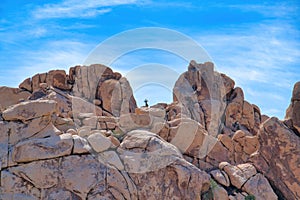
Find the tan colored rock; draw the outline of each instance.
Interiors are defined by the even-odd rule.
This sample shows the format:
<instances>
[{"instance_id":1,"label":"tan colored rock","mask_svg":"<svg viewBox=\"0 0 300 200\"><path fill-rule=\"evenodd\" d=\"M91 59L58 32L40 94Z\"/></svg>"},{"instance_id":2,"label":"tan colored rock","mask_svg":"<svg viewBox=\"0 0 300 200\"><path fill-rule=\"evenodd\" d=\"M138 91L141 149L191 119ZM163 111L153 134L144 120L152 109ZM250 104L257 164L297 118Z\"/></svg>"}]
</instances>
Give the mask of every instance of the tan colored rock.
<instances>
[{"instance_id":1,"label":"tan colored rock","mask_svg":"<svg viewBox=\"0 0 300 200\"><path fill-rule=\"evenodd\" d=\"M230 153L234 152L234 147L232 139L228 136L223 134L219 134L221 135L218 135L218 138L221 143L230 151L228 152L232 152Z\"/></svg>"},{"instance_id":2,"label":"tan colored rock","mask_svg":"<svg viewBox=\"0 0 300 200\"><path fill-rule=\"evenodd\" d=\"M74 145L73 149L72 154L82 154L89 153L91 150L91 148L86 139L81 137L77 135L72 135L72 137L74 141Z\"/></svg>"},{"instance_id":3,"label":"tan colored rock","mask_svg":"<svg viewBox=\"0 0 300 200\"><path fill-rule=\"evenodd\" d=\"M96 132L87 137L87 140L93 149L94 150L99 153L100 152L102 152L108 149L112 146L112 144L109 138L105 137L102 133L98 132Z\"/></svg>"},{"instance_id":4,"label":"tan colored rock","mask_svg":"<svg viewBox=\"0 0 300 200\"><path fill-rule=\"evenodd\" d=\"M102 152L98 155L98 159L102 161L106 164L110 165L108 166L113 166L117 168L119 170L124 170L124 166L120 159L118 155L115 151L106 151Z\"/></svg>"},{"instance_id":5,"label":"tan colored rock","mask_svg":"<svg viewBox=\"0 0 300 200\"><path fill-rule=\"evenodd\" d=\"M69 134L61 134L63 135L40 139L35 139L24 141L19 143L14 147L12 155L13 161L18 162L26 162L38 160L42 159L46 159L58 157L71 154L71 151L73 147L73 143L72 136Z\"/></svg>"},{"instance_id":6,"label":"tan colored rock","mask_svg":"<svg viewBox=\"0 0 300 200\"><path fill-rule=\"evenodd\" d=\"M84 126L88 126L92 128L96 128L97 126L98 120L97 116L94 116L90 118L86 118L82 120L82 125Z\"/></svg>"},{"instance_id":7,"label":"tan colored rock","mask_svg":"<svg viewBox=\"0 0 300 200\"><path fill-rule=\"evenodd\" d=\"M213 200L229 200L229 198L226 190L222 187L218 185L216 187L212 189L213 196Z\"/></svg>"},{"instance_id":8,"label":"tan colored rock","mask_svg":"<svg viewBox=\"0 0 300 200\"><path fill-rule=\"evenodd\" d=\"M20 102L20 99L27 99L31 94L30 92L22 90L18 88L0 87L0 109L4 110L11 106Z\"/></svg>"},{"instance_id":9,"label":"tan colored rock","mask_svg":"<svg viewBox=\"0 0 300 200\"><path fill-rule=\"evenodd\" d=\"M1 189L0 195L0 199L7 200L5 199L22 200L36 200L40 199L41 193L39 189L35 187L30 183L23 179L15 175L7 170L2 170L1 173L1 184L0 191Z\"/></svg>"},{"instance_id":10,"label":"tan colored rock","mask_svg":"<svg viewBox=\"0 0 300 200\"><path fill-rule=\"evenodd\" d=\"M1 171L3 167L4 168L8 166L8 157L9 139L9 127L5 122L1 122L0 120L0 169Z\"/></svg>"},{"instance_id":11,"label":"tan colored rock","mask_svg":"<svg viewBox=\"0 0 300 200\"><path fill-rule=\"evenodd\" d=\"M139 196L139 198L144 199L161 199L162 196L165 199L174 199L178 200L183 199L192 199L199 200L202 193L206 192L209 188L209 176L205 172L201 171L197 168L183 160L180 160L168 166L160 169L141 174L139 173L134 173L130 174L130 176L136 185Z\"/></svg>"},{"instance_id":12,"label":"tan colored rock","mask_svg":"<svg viewBox=\"0 0 300 200\"><path fill-rule=\"evenodd\" d=\"M245 101L244 100L243 107L242 118L240 124L244 126L249 130L253 130L254 128L254 122L255 124L254 117L254 110L252 106L249 102Z\"/></svg>"},{"instance_id":13,"label":"tan colored rock","mask_svg":"<svg viewBox=\"0 0 300 200\"><path fill-rule=\"evenodd\" d=\"M67 83L67 79L66 72L63 70L52 70L47 73L46 82L47 84L60 89L65 90L71 89L70 88Z\"/></svg>"},{"instance_id":14,"label":"tan colored rock","mask_svg":"<svg viewBox=\"0 0 300 200\"><path fill-rule=\"evenodd\" d=\"M93 104L81 98L80 98L73 96L72 97L72 110L74 119L78 119L81 113L91 113L91 115L96 116L102 116L103 112L103 111L100 107L96 106Z\"/></svg>"},{"instance_id":15,"label":"tan colored rock","mask_svg":"<svg viewBox=\"0 0 300 200\"><path fill-rule=\"evenodd\" d=\"M52 188L54 189L44 190L45 192L42 194L45 195L40 198L43 199L54 199L52 200L57 199L63 200L72 199L79 199L81 198L77 195L67 190L63 189L62 189Z\"/></svg>"},{"instance_id":16,"label":"tan colored rock","mask_svg":"<svg viewBox=\"0 0 300 200\"><path fill-rule=\"evenodd\" d=\"M111 110L106 110L110 113L116 116L120 116L120 113L127 114L125 113L133 112L136 107L135 101L132 95L132 91L130 86L127 80L123 77L121 78L120 74L113 73L111 69L103 65L92 65L90 66L81 66L73 69L74 73L72 71L72 78L75 82L73 88L74 96L84 98L90 102L92 102L95 98L102 100L102 106L105 105L105 108L109 108L108 106L110 105ZM106 86L110 88L109 90L105 89L102 85L106 80ZM105 95L101 94L101 90L103 92L110 92ZM117 87L114 87L114 83L116 83ZM109 99L110 95L112 97ZM100 89L104 88L105 90ZM107 83L110 82L110 84Z\"/></svg>"},{"instance_id":17,"label":"tan colored rock","mask_svg":"<svg viewBox=\"0 0 300 200\"><path fill-rule=\"evenodd\" d=\"M108 79L110 80L107 80L102 83L100 88L98 88L98 94L101 99L102 103L102 107L107 111L111 113L118 112L120 111L120 106L122 102L121 95L122 97L121 88L121 87L118 80L112 79Z\"/></svg>"},{"instance_id":18,"label":"tan colored rock","mask_svg":"<svg viewBox=\"0 0 300 200\"><path fill-rule=\"evenodd\" d=\"M222 143L214 138L211 138L210 142L204 142L206 143L210 143L212 147L211 146L211 150L207 153L206 162L207 162L212 165L216 167L218 167L219 163L224 162L229 162L230 160L230 155L228 149L222 145Z\"/></svg>"},{"instance_id":19,"label":"tan colored rock","mask_svg":"<svg viewBox=\"0 0 300 200\"><path fill-rule=\"evenodd\" d=\"M117 138L113 136L109 136L108 138L109 138L114 147L119 147L120 146L120 142Z\"/></svg>"},{"instance_id":20,"label":"tan colored rock","mask_svg":"<svg viewBox=\"0 0 300 200\"><path fill-rule=\"evenodd\" d=\"M245 200L245 198L246 196L241 193L237 192L233 192L235 193L229 196L229 198L231 200Z\"/></svg>"},{"instance_id":21,"label":"tan colored rock","mask_svg":"<svg viewBox=\"0 0 300 200\"><path fill-rule=\"evenodd\" d=\"M279 198L277 196L274 192L268 181L262 174L258 173L253 177L250 178L245 184L242 189L248 193L249 194L251 194L255 196L255 199L260 200L270 199L275 200Z\"/></svg>"},{"instance_id":22,"label":"tan colored rock","mask_svg":"<svg viewBox=\"0 0 300 200\"><path fill-rule=\"evenodd\" d=\"M286 111L286 114L285 119L288 120L290 119L292 122L293 127L300 133L300 97L300 81L296 83L295 84L293 90L292 98L291 101L290 105Z\"/></svg>"},{"instance_id":23,"label":"tan colored rock","mask_svg":"<svg viewBox=\"0 0 300 200\"><path fill-rule=\"evenodd\" d=\"M83 138L85 138L89 136L90 134L91 136L91 130L92 132L91 127L87 126L83 126L79 128L78 129L77 131L79 136Z\"/></svg>"},{"instance_id":24,"label":"tan colored rock","mask_svg":"<svg viewBox=\"0 0 300 200\"><path fill-rule=\"evenodd\" d=\"M99 183L105 184L105 179L106 167L102 166L99 161L95 159L92 155L84 155L80 156L76 155L71 155L73 156L69 156L62 158L61 165L60 169L61 173L62 186L66 189L77 195L82 199L86 199L87 195L96 184ZM108 185L105 186L108 187Z\"/></svg>"},{"instance_id":25,"label":"tan colored rock","mask_svg":"<svg viewBox=\"0 0 300 200\"><path fill-rule=\"evenodd\" d=\"M139 198L144 199L158 199L163 196L166 199L199 199L201 193L207 191L209 188L209 176L192 165L183 160L179 151L172 145L162 140L155 134L145 131L137 130L129 133L126 136L118 149L118 152L124 164L126 170L133 181L137 190ZM163 187L167 189L162 190ZM175 183L174 180L178 180Z\"/></svg>"},{"instance_id":26,"label":"tan colored rock","mask_svg":"<svg viewBox=\"0 0 300 200\"><path fill-rule=\"evenodd\" d=\"M177 159L182 157L182 156L178 149L174 146L164 141L157 135L147 131L141 130L135 130L130 132L129 132L122 142L120 146L117 150L124 164L126 171L133 173L142 173L151 171L163 168L169 165Z\"/></svg>"},{"instance_id":27,"label":"tan colored rock","mask_svg":"<svg viewBox=\"0 0 300 200\"><path fill-rule=\"evenodd\" d=\"M136 129L141 129L139 128L145 129L150 128L150 127L152 123L151 117L147 114L142 114L138 115L136 114L130 113L128 114L124 114L120 116L120 119L118 125L124 132L127 132Z\"/></svg>"},{"instance_id":28,"label":"tan colored rock","mask_svg":"<svg viewBox=\"0 0 300 200\"><path fill-rule=\"evenodd\" d=\"M59 94L58 91L60 90L56 89L54 89L56 90L51 92L45 97L43 97L43 99L47 99L56 101L57 103L57 111L60 116L67 118L74 117L68 113L71 113L72 111L72 102L70 97L65 94L64 94L61 90ZM62 95L63 93L64 95L64 96Z\"/></svg>"},{"instance_id":29,"label":"tan colored rock","mask_svg":"<svg viewBox=\"0 0 300 200\"><path fill-rule=\"evenodd\" d=\"M223 167L223 169L227 174L228 175L232 185L240 189L243 185L249 178L253 176L257 173L255 168L253 165L246 163L248 164L242 164L235 166L233 166L228 163Z\"/></svg>"},{"instance_id":30,"label":"tan colored rock","mask_svg":"<svg viewBox=\"0 0 300 200\"><path fill-rule=\"evenodd\" d=\"M30 92L32 92L31 79L32 78L29 78L25 79L20 85L19 83L19 88L22 89L24 89Z\"/></svg>"},{"instance_id":31,"label":"tan colored rock","mask_svg":"<svg viewBox=\"0 0 300 200\"><path fill-rule=\"evenodd\" d=\"M69 129L65 132L70 134L73 135L78 135L78 132L74 129Z\"/></svg>"},{"instance_id":32,"label":"tan colored rock","mask_svg":"<svg viewBox=\"0 0 300 200\"><path fill-rule=\"evenodd\" d=\"M282 193L284 198L289 199L299 199L300 197L298 191L300 191L300 170L299 166L300 154L300 138L291 130L275 117L272 117L264 122L261 126L258 136L260 147L257 154L251 158L258 170L271 182L275 184L276 189Z\"/></svg>"},{"instance_id":33,"label":"tan colored rock","mask_svg":"<svg viewBox=\"0 0 300 200\"><path fill-rule=\"evenodd\" d=\"M39 161L32 162L28 164L24 164L19 166L10 168L10 171L16 175L20 177L34 185L36 187L41 189L55 187L58 183L58 177L59 173L58 169L59 165L58 160L52 159L51 160Z\"/></svg>"},{"instance_id":34,"label":"tan colored rock","mask_svg":"<svg viewBox=\"0 0 300 200\"><path fill-rule=\"evenodd\" d=\"M30 120L25 124L18 122L11 122L7 125L11 128L10 135L10 144L14 145L20 141L25 139L30 138L35 136L48 126L51 122L51 120L50 116L45 116L43 117L42 117Z\"/></svg>"},{"instance_id":35,"label":"tan colored rock","mask_svg":"<svg viewBox=\"0 0 300 200\"><path fill-rule=\"evenodd\" d=\"M34 101L29 101L20 103L13 106L7 109L3 112L3 118L8 121L15 120L20 120L24 121L44 116L50 115L56 111L56 102L52 100L38 100Z\"/></svg>"},{"instance_id":36,"label":"tan colored rock","mask_svg":"<svg viewBox=\"0 0 300 200\"><path fill-rule=\"evenodd\" d=\"M218 169L216 170L214 170L210 172L210 173L215 180L222 185L228 187L230 186L230 181L228 175L224 172Z\"/></svg>"},{"instance_id":37,"label":"tan colored rock","mask_svg":"<svg viewBox=\"0 0 300 200\"><path fill-rule=\"evenodd\" d=\"M258 137L256 136L246 136L245 139L245 144L243 150L246 153L250 155L259 149L259 144Z\"/></svg>"}]
</instances>

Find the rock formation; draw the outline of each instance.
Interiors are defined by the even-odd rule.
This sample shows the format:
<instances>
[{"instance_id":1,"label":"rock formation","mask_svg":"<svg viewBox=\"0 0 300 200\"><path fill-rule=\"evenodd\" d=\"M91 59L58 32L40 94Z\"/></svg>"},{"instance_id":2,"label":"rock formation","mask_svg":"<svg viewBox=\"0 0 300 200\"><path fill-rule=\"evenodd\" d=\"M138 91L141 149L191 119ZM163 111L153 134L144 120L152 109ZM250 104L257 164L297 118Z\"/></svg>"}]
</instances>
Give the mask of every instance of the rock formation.
<instances>
[{"instance_id":1,"label":"rock formation","mask_svg":"<svg viewBox=\"0 0 300 200\"><path fill-rule=\"evenodd\" d=\"M225 200L256 199L260 200L287 199L300 199L300 133L300 82L295 84L290 105L284 121L261 114L259 108L245 100L242 89L235 86L234 81L224 74L214 71L214 63L205 63L201 64L191 61L186 72L179 77L174 87L174 101L169 104L161 103L148 107L137 108L129 82L120 74L103 65L79 66L71 67L68 74L62 70L54 70L34 76L23 81L18 88L0 87L0 199L149 199L204 199Z\"/></svg>"}]
</instances>

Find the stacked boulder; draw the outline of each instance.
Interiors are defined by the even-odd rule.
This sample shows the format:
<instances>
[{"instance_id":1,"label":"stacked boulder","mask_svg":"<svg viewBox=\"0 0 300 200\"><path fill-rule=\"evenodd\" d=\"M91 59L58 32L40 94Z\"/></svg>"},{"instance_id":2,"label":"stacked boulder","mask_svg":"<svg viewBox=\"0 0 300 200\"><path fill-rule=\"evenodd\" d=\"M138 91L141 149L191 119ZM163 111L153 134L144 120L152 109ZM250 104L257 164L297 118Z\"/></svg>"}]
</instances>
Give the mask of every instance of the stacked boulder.
<instances>
[{"instance_id":1,"label":"stacked boulder","mask_svg":"<svg viewBox=\"0 0 300 200\"><path fill-rule=\"evenodd\" d=\"M0 199L215 199L227 199L236 200L248 198L263 199L299 199L300 181L299 160L300 150L298 106L300 83L295 84L291 103L284 121L262 115L258 107L246 101L241 88L235 86L234 81L225 75L214 71L213 63L199 64L192 60L186 72L181 75L174 86L174 100L171 104L161 103L148 107L137 108L129 82L120 74L103 65L77 66L70 68L69 74L62 70L53 70L46 73L36 75L23 81L18 88L0 87L0 166L1 172Z\"/></svg>"}]
</instances>

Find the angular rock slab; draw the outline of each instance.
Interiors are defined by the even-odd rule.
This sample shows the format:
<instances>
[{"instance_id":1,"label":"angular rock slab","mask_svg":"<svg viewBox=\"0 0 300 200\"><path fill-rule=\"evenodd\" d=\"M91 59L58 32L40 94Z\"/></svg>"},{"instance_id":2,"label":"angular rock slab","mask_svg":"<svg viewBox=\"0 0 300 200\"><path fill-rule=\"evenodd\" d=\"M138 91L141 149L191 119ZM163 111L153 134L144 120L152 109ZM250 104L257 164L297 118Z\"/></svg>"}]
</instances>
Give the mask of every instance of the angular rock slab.
<instances>
[{"instance_id":1,"label":"angular rock slab","mask_svg":"<svg viewBox=\"0 0 300 200\"><path fill-rule=\"evenodd\" d=\"M47 115L50 115L56 111L56 108L57 104L55 101L51 100L36 100L32 101L28 101L20 103L10 107L3 112L3 118L8 121L15 120L19 120L24 121L40 117Z\"/></svg>"},{"instance_id":2,"label":"angular rock slab","mask_svg":"<svg viewBox=\"0 0 300 200\"><path fill-rule=\"evenodd\" d=\"M8 163L8 159L9 138L8 134L9 130L7 124L3 122L0 122L0 169L7 167Z\"/></svg>"},{"instance_id":3,"label":"angular rock slab","mask_svg":"<svg viewBox=\"0 0 300 200\"><path fill-rule=\"evenodd\" d=\"M253 177L248 180L243 187L243 190L247 192L249 194L251 194L255 196L255 199L260 200L270 199L274 200L278 199L277 195L274 192L268 181L263 175L258 173Z\"/></svg>"},{"instance_id":4,"label":"angular rock slab","mask_svg":"<svg viewBox=\"0 0 300 200\"><path fill-rule=\"evenodd\" d=\"M23 179L15 175L7 170L3 170L2 172L1 170L1 176L0 199L7 200L5 199L22 200L36 200L40 199L40 194L41 196L40 190L35 187L31 184Z\"/></svg>"},{"instance_id":5,"label":"angular rock slab","mask_svg":"<svg viewBox=\"0 0 300 200\"><path fill-rule=\"evenodd\" d=\"M147 131L141 130L135 130L128 133L127 134L117 151L124 165L126 171L133 173L143 173L160 169L164 168L180 158L182 158L180 151L174 146L162 140L160 137L153 133Z\"/></svg>"},{"instance_id":6,"label":"angular rock slab","mask_svg":"<svg viewBox=\"0 0 300 200\"><path fill-rule=\"evenodd\" d=\"M42 189L54 187L58 184L59 169L59 165L58 160L53 159L49 159L51 160L37 161L15 167L10 168L9 171L29 182L38 188L44 188Z\"/></svg>"},{"instance_id":7,"label":"angular rock slab","mask_svg":"<svg viewBox=\"0 0 300 200\"><path fill-rule=\"evenodd\" d=\"M220 164L220 168L226 172L229 177L231 184L239 189L246 183L248 179L255 175L257 172L255 168L252 164L246 163L247 164L242 164L235 166L230 165L229 163L223 162L221 163Z\"/></svg>"},{"instance_id":8,"label":"angular rock slab","mask_svg":"<svg viewBox=\"0 0 300 200\"><path fill-rule=\"evenodd\" d=\"M71 135L69 134L63 134L59 136L48 137L50 138L36 139L29 140L22 142L18 143L14 148L13 150L12 157L13 161L18 162L26 162L44 159L56 158L61 156L70 155L73 147L73 140Z\"/></svg>"},{"instance_id":9,"label":"angular rock slab","mask_svg":"<svg viewBox=\"0 0 300 200\"><path fill-rule=\"evenodd\" d=\"M104 166L101 167L100 162L91 155L85 155L81 156L75 155L71 155L73 156L64 157L61 162L61 168L60 166L61 176L61 180L64 187L65 188L75 194L81 197L81 199L86 199L87 195L91 190L93 188L98 184L96 183L101 183L105 184L106 171L106 167Z\"/></svg>"},{"instance_id":10,"label":"angular rock slab","mask_svg":"<svg viewBox=\"0 0 300 200\"><path fill-rule=\"evenodd\" d=\"M5 109L12 105L19 103L20 99L26 100L31 94L30 92L22 90L18 88L0 87L0 112L1 110L1 109Z\"/></svg>"}]
</instances>

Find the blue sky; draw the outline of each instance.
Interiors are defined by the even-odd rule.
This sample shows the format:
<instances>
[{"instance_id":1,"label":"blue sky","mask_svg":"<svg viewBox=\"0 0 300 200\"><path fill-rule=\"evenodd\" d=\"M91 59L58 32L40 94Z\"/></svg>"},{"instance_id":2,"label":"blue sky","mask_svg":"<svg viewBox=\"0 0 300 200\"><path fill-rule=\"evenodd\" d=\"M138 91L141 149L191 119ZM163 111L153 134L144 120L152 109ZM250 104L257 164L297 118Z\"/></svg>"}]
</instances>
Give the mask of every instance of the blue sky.
<instances>
[{"instance_id":1,"label":"blue sky","mask_svg":"<svg viewBox=\"0 0 300 200\"><path fill-rule=\"evenodd\" d=\"M15 87L24 79L38 73L45 72L51 69L67 69L72 66L83 63L91 51L100 43L114 35L127 30L143 27L160 27L174 30L186 35L200 44L208 53L219 72L225 73L236 81L236 85L243 88L246 100L259 106L263 113L283 118L291 97L292 86L295 82L300 80L299 72L300 58L300 19L299 0L277 1L208 1L193 1L109 0L88 0L84 1L74 0L46 1L2 0L0 6L0 84ZM121 72L125 75L138 66L150 63L158 63L172 69L179 74L186 70L187 62L175 55L158 49L146 49L126 54L112 64L113 69ZM143 104L142 99L148 98L151 105L159 100L170 102L172 94L168 88L158 84L149 84L135 89L135 95L139 104ZM153 70L153 77L161 72Z\"/></svg>"}]
</instances>

